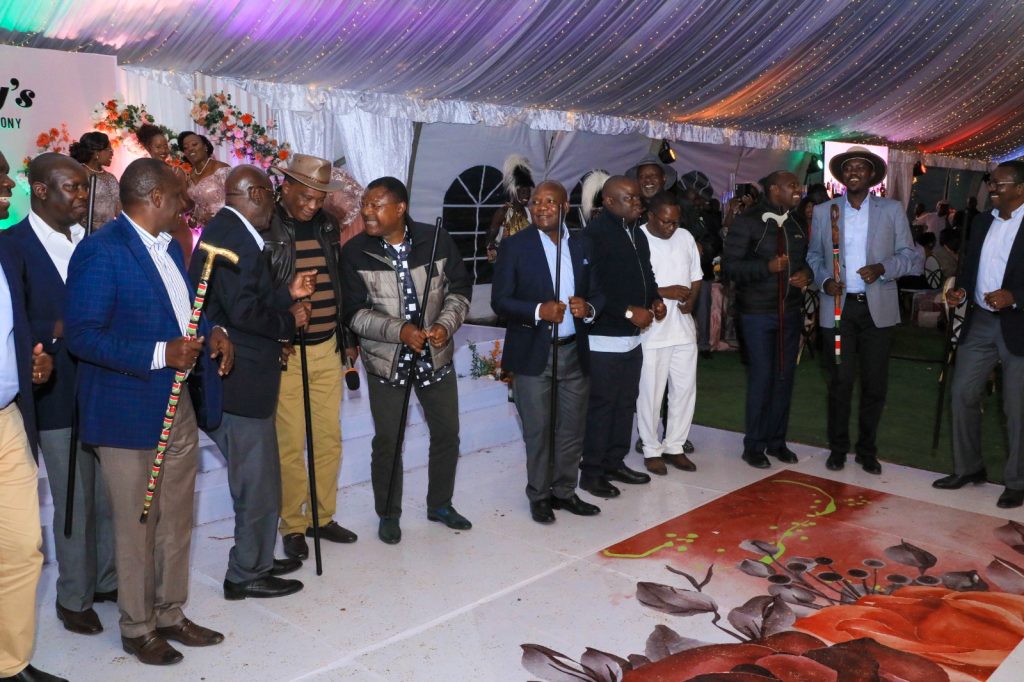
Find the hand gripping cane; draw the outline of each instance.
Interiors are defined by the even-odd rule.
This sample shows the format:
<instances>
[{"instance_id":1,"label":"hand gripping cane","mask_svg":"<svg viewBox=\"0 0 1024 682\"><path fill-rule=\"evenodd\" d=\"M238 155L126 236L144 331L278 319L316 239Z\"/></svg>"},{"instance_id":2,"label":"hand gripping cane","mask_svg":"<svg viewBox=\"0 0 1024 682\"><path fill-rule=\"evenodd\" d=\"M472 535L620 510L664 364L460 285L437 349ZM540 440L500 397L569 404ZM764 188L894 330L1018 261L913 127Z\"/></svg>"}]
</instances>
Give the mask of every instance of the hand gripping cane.
<instances>
[{"instance_id":1,"label":"hand gripping cane","mask_svg":"<svg viewBox=\"0 0 1024 682\"><path fill-rule=\"evenodd\" d=\"M162 424L162 428L146 489L144 505L139 521L143 524L147 521L152 502L156 492L163 462L183 385L190 371L178 370L175 375ZM230 250L214 246L201 241L196 247L208 253L197 286L190 319L187 326L186 335L189 339L195 339L208 285L208 281L217 258L223 258L236 265L239 259L238 255Z\"/></svg>"},{"instance_id":2,"label":"hand gripping cane","mask_svg":"<svg viewBox=\"0 0 1024 682\"><path fill-rule=\"evenodd\" d=\"M842 310L842 291L838 288L840 284L840 269L839 224L840 208L834 203L830 208L831 234L833 246L833 281L837 288L837 292L834 296L834 328L835 340L834 344L835 364L841 364L841 346L840 325Z\"/></svg>"},{"instance_id":3,"label":"hand gripping cane","mask_svg":"<svg viewBox=\"0 0 1024 682\"><path fill-rule=\"evenodd\" d=\"M551 346L551 370L552 368L549 410L549 461L554 461L556 449L556 426L558 414L558 335L560 323L552 323ZM560 302L561 269L562 251L563 209L559 205L558 218L554 280L554 287L555 301ZM567 309L563 315L572 313Z\"/></svg>"}]
</instances>

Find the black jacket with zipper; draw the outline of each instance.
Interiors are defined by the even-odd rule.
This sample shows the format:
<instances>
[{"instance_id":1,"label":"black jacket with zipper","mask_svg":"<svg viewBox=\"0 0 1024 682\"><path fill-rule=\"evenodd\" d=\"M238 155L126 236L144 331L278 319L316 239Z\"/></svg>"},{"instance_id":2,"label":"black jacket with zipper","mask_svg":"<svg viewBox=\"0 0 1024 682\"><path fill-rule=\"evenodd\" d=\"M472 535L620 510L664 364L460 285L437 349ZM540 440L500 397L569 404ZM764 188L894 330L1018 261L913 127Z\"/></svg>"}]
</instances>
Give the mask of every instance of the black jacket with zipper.
<instances>
[{"instance_id":1,"label":"black jacket with zipper","mask_svg":"<svg viewBox=\"0 0 1024 682\"><path fill-rule=\"evenodd\" d=\"M778 309L778 273L771 273L768 268L769 261L778 255L781 234L782 248L789 257L789 267L783 273L787 281L786 287L785 308L788 313L802 309L803 291L787 283L790 276L800 271L812 273L806 262L808 243L806 234L791 213L787 214L781 231L774 219L761 220L766 212L781 214L786 212L762 200L738 217L728 231L722 255L722 271L725 278L736 284L736 303L739 313L776 313Z\"/></svg>"},{"instance_id":2,"label":"black jacket with zipper","mask_svg":"<svg viewBox=\"0 0 1024 682\"><path fill-rule=\"evenodd\" d=\"M658 298L657 285L651 265L649 246L646 237L636 223L630 224L603 208L598 215L589 222L583 232L593 243L593 266L602 290L606 297L604 307L588 333L592 336L636 336L642 331L624 316L629 305L649 308Z\"/></svg>"}]
</instances>

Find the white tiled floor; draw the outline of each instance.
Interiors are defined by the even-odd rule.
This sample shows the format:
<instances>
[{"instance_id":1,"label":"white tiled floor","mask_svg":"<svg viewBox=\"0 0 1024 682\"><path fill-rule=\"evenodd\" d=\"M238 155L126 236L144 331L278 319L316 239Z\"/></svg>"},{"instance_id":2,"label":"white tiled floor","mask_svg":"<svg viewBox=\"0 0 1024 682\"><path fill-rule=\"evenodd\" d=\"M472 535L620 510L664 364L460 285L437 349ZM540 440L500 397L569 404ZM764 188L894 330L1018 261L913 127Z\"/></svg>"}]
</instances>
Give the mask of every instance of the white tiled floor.
<instances>
[{"instance_id":1,"label":"white tiled floor","mask_svg":"<svg viewBox=\"0 0 1024 682\"><path fill-rule=\"evenodd\" d=\"M290 680L392 682L450 681L500 682L536 679L520 666L520 643L538 643L576 658L589 646L621 655L643 652L647 636L659 622L677 627L678 620L635 605L635 571L659 570L649 564L610 564L595 560L596 551L778 470L755 470L740 462L741 440L738 434L695 427L697 473L673 471L646 486L628 487L620 498L600 502L601 516L581 519L561 512L552 527L531 522L524 493L524 455L517 442L464 455L460 463L455 504L474 524L474 530L457 534L425 519L425 468L406 473L402 543L394 547L379 543L368 483L341 490L338 520L361 535L356 545L324 545L324 576L317 577L310 560L296 576L307 584L303 592L283 599L225 602L220 587L233 524L226 520L197 527L193 540L191 597L186 613L196 621L226 633L225 643L208 649L184 649L185 661L168 669L143 667L120 650L115 605L96 606L106 630L93 638L73 635L62 629L53 612L55 568L47 565L40 589L36 666L78 680L129 680L144 676L152 680ZM1022 510L1007 513L994 507L1000 489L990 484L942 494L929 487L934 474L886 464L881 477L867 475L852 464L837 474L826 471L821 449L793 446L802 459L795 469L942 505L1024 521ZM1022 657L1019 649L991 679L1001 682L1017 681ZM627 462L638 467L639 457L632 454Z\"/></svg>"}]
</instances>

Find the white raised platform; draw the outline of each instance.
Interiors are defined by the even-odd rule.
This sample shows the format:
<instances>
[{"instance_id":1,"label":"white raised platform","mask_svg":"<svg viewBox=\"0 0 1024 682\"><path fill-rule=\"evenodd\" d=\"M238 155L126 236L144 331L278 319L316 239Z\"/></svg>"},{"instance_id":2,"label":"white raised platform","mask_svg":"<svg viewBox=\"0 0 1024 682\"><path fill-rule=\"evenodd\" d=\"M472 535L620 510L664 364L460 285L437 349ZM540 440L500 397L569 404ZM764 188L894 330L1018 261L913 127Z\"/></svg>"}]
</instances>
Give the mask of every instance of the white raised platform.
<instances>
[{"instance_id":1,"label":"white raised platform","mask_svg":"<svg viewBox=\"0 0 1024 682\"><path fill-rule=\"evenodd\" d=\"M519 439L521 435L514 406L508 402L506 385L489 379L468 378L471 354L468 348L470 342L478 344L480 353L489 353L493 340L503 338L503 329L466 325L456 335L457 349L455 359L460 403L461 453L467 453ZM371 445L374 430L366 387L367 377L359 363L361 388L354 392L344 388L341 414L343 463L339 475L339 488L369 481ZM195 507L195 526L234 516L228 487L225 461L214 443L201 431L200 436L200 466L196 484ZM414 395L410 407L404 454L404 466L407 471L427 464L428 432L421 407ZM45 469L41 464L39 489L46 561L53 561L52 500Z\"/></svg>"}]
</instances>

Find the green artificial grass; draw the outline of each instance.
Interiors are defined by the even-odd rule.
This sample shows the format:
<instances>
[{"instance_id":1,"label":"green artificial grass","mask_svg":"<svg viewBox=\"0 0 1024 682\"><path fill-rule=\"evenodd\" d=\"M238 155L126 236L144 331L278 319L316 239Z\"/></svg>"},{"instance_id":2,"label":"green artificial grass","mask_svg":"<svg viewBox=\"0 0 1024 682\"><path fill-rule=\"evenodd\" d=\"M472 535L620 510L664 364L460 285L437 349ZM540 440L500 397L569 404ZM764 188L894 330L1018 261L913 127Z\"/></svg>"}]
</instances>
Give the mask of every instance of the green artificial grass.
<instances>
[{"instance_id":1,"label":"green artificial grass","mask_svg":"<svg viewBox=\"0 0 1024 682\"><path fill-rule=\"evenodd\" d=\"M947 381L945 405L938 449L933 453L931 446L935 411L938 397L938 380L944 348L943 334L933 329L899 326L895 335L890 363L888 396L878 439L880 460L948 474L952 469L952 445L949 397L952 383ZM738 352L716 352L711 359L699 359L695 423L743 433L746 374ZM788 432L788 441L827 448L826 408L827 393L820 352L812 358L805 353L797 369ZM1000 397L998 393L986 396L982 426L982 450L990 480L1002 483L1006 454L1006 432ZM850 438L856 443L857 397L855 392Z\"/></svg>"}]
</instances>

